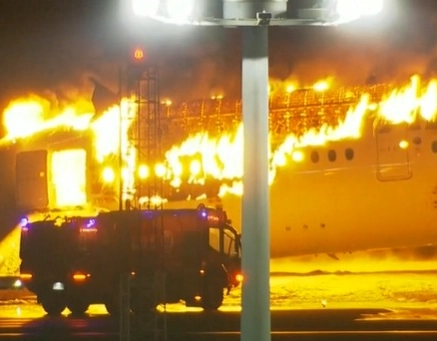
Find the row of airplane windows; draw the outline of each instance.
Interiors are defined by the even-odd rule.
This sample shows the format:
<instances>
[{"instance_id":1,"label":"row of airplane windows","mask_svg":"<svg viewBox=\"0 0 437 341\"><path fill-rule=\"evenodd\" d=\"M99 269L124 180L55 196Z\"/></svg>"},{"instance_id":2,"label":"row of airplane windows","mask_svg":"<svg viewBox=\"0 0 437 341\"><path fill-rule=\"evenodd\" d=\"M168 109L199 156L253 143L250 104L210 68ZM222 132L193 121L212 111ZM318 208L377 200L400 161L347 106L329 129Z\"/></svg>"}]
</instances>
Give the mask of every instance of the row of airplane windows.
<instances>
[{"instance_id":1,"label":"row of airplane windows","mask_svg":"<svg viewBox=\"0 0 437 341\"><path fill-rule=\"evenodd\" d=\"M349 161L353 160L354 156L354 150L351 148L346 148L344 151L344 155L345 159ZM334 163L337 159L337 151L332 149L328 151L327 156L329 161ZM318 163L320 160L320 153L317 151L312 151L310 154L310 158L313 163ZM437 144L436 146L436 151L437 149Z\"/></svg>"},{"instance_id":2,"label":"row of airplane windows","mask_svg":"<svg viewBox=\"0 0 437 341\"><path fill-rule=\"evenodd\" d=\"M353 160L354 156L354 150L351 148L346 148L344 151L344 155L345 159L349 161ZM328 160L331 162L335 162L337 159L337 151L332 149L328 151L327 156ZM318 163L320 160L320 153L317 151L312 151L310 154L310 158L313 163ZM432 152L437 154L437 141L433 141L431 144L431 148Z\"/></svg>"}]
</instances>

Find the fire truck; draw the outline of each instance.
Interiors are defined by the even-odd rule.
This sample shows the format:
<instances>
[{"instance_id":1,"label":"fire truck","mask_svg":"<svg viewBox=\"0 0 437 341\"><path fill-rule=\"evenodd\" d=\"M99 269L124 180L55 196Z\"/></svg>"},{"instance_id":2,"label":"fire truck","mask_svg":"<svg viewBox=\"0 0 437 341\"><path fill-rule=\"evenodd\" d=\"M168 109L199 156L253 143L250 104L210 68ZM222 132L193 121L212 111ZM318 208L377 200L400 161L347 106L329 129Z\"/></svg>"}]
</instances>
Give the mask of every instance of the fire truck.
<instances>
[{"instance_id":1,"label":"fire truck","mask_svg":"<svg viewBox=\"0 0 437 341\"><path fill-rule=\"evenodd\" d=\"M32 222L22 221L20 257L22 262L20 267L21 279L29 290L36 294L38 301L49 315L59 315L66 307L74 314L83 314L92 303L103 303L111 315L118 315L125 306L120 298L128 292L128 308L134 313L154 310L158 304L185 301L187 306L197 306L209 310L217 310L222 304L225 291L239 285L241 264L241 248L240 235L228 219L225 212L219 208L210 208L201 204L197 208L183 209L153 209L104 212L91 217L59 216Z\"/></svg>"}]
</instances>

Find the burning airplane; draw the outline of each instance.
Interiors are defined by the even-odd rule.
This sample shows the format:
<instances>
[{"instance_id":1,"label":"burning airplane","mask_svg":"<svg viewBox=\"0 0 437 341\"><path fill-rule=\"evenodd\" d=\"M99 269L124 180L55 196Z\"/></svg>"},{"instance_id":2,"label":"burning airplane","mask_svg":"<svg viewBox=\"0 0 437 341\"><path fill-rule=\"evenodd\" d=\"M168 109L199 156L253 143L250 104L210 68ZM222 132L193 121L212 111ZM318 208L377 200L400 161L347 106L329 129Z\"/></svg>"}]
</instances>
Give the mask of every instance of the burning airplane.
<instances>
[{"instance_id":1,"label":"burning airplane","mask_svg":"<svg viewBox=\"0 0 437 341\"><path fill-rule=\"evenodd\" d=\"M333 90L325 83L304 89L282 84L281 94L275 89L271 94L270 117L271 131L269 180L271 187L271 257L323 253L332 254L379 248L415 247L437 244L437 180L433 171L437 162L437 130L434 121L437 110L437 80L423 81L415 75L405 87L386 85ZM4 123L8 132L1 142L1 155L4 165L1 183L3 213L12 212L2 223L4 233L11 229L21 214L35 212L50 214L67 211L133 209L146 206L197 205L199 201L222 204L236 227L240 226L243 167L242 158L244 146L239 102L227 103L222 95L210 100L183 104L178 111L169 101L163 102L161 109L161 161L144 158L132 133L138 126L138 106L133 98L123 98L119 105L112 106L97 117L92 113L80 113L73 107L49 118L42 100L37 98L13 101L4 112Z\"/></svg>"}]
</instances>

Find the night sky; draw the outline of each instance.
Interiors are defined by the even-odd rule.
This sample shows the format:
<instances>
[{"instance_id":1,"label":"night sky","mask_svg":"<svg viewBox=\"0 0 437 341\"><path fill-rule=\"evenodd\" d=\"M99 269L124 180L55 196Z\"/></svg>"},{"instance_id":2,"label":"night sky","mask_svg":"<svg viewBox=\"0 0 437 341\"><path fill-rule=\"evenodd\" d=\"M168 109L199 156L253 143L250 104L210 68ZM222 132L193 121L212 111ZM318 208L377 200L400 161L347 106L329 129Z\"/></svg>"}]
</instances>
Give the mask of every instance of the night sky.
<instances>
[{"instance_id":1,"label":"night sky","mask_svg":"<svg viewBox=\"0 0 437 341\"><path fill-rule=\"evenodd\" d=\"M222 91L228 97L240 97L241 42L239 29L177 27L122 18L119 0L0 0L0 113L10 100L33 92L46 97L60 106L82 99L89 101L92 95L93 87L91 76L113 91L118 91L117 71L120 60L127 60L132 46L139 44L146 46L148 60L160 66L162 96L171 98L175 101L206 97ZM333 76L340 85L364 84L371 74L378 81L407 81L412 74L418 73L425 77L433 77L437 72L437 0L387 0L388 4L382 20L355 23L335 28L317 28L311 27L270 29L270 77L281 81L292 78L308 84L327 76Z\"/></svg>"}]
</instances>

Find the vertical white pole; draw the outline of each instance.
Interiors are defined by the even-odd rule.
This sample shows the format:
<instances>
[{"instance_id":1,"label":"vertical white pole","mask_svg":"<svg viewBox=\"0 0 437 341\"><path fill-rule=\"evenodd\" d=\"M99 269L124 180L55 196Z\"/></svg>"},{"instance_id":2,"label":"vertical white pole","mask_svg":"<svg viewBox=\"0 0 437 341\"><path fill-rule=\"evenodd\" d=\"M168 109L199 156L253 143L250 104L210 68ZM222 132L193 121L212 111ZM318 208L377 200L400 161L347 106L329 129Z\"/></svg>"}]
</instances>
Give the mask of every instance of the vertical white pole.
<instances>
[{"instance_id":1,"label":"vertical white pole","mask_svg":"<svg viewBox=\"0 0 437 341\"><path fill-rule=\"evenodd\" d=\"M268 173L269 169L268 150L269 141L268 96L268 25L243 27L242 93L243 118L244 134L244 167L242 209L242 270L245 277L243 282L242 289L241 341L265 341L270 340L271 325L270 316L270 246L269 211L269 196Z\"/></svg>"}]
</instances>

